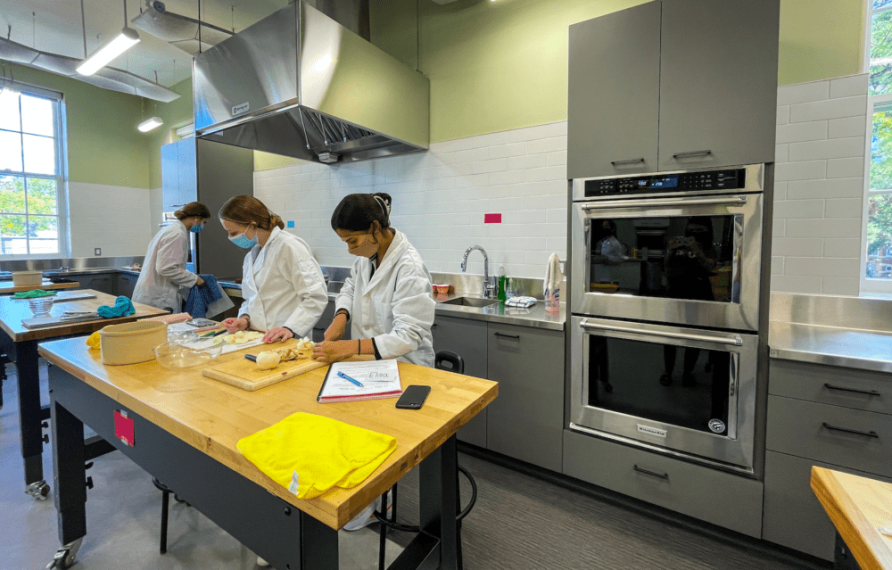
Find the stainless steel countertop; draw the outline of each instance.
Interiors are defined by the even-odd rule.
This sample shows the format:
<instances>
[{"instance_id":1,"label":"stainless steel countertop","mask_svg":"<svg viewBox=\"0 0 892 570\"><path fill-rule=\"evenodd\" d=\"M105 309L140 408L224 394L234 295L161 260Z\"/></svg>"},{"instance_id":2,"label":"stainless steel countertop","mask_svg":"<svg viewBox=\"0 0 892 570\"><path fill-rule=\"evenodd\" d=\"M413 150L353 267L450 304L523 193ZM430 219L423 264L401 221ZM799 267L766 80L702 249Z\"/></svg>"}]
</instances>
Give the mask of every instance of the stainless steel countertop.
<instances>
[{"instance_id":1,"label":"stainless steel countertop","mask_svg":"<svg viewBox=\"0 0 892 570\"><path fill-rule=\"evenodd\" d=\"M875 331L781 322L771 322L769 334L769 356L773 358L881 372L892 372L892 333Z\"/></svg>"},{"instance_id":2,"label":"stainless steel countertop","mask_svg":"<svg viewBox=\"0 0 892 570\"><path fill-rule=\"evenodd\" d=\"M436 315L499 323L560 331L564 330L566 319L566 305L562 302L559 312L554 314L546 312L542 299L529 309L506 307L501 303L496 303L482 308L446 304L438 300L436 307ZM469 295L453 295L448 296L447 300Z\"/></svg>"}]
</instances>

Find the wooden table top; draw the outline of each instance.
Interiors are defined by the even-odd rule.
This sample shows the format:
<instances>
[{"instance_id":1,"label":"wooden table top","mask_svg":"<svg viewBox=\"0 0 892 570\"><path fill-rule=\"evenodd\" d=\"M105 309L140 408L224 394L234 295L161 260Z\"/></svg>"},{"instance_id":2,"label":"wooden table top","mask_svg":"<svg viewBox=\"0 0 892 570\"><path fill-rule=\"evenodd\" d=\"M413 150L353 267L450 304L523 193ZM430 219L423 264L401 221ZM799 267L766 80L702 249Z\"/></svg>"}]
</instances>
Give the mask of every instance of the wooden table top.
<instances>
[{"instance_id":1,"label":"wooden table top","mask_svg":"<svg viewBox=\"0 0 892 570\"><path fill-rule=\"evenodd\" d=\"M130 322L142 318L167 314L168 311L133 302L136 313L125 317L107 319L99 318L94 321L61 324L37 329L28 329L22 324L22 320L32 318L33 315L26 301L14 299L10 296L0 297L0 327L15 342L34 340L79 334L86 334L100 329L107 325ZM94 294L95 298L71 301L54 305L50 314L54 316L60 316L66 311L95 311L102 305L113 306L116 300L115 296L89 289L83 289L82 292Z\"/></svg>"},{"instance_id":2,"label":"wooden table top","mask_svg":"<svg viewBox=\"0 0 892 570\"><path fill-rule=\"evenodd\" d=\"M401 410L394 407L395 399L320 404L315 401L328 367L321 368L257 391L249 392L203 376L202 366L176 371L163 368L155 361L125 366L103 366L98 351L89 351L82 337L40 344L39 351L42 356L101 392L330 527L338 530L443 443L497 396L498 384L490 381L400 362L399 367L402 385L421 384L432 386L431 392L421 410ZM301 500L267 476L240 454L236 446L240 439L264 429L296 412L305 412L327 417L395 437L398 448L365 482L350 490L335 488L314 499ZM245 350L222 355L204 366L211 366L243 357Z\"/></svg>"},{"instance_id":3,"label":"wooden table top","mask_svg":"<svg viewBox=\"0 0 892 570\"><path fill-rule=\"evenodd\" d=\"M867 478L813 466L811 476L811 487L862 570L892 570L892 537L881 534L878 529L882 527L892 528L892 484Z\"/></svg>"},{"instance_id":4,"label":"wooden table top","mask_svg":"<svg viewBox=\"0 0 892 570\"><path fill-rule=\"evenodd\" d=\"M61 283L54 283L44 278L41 285L15 285L13 281L0 281L0 295L35 290L35 289L50 290L72 289L80 287L79 282Z\"/></svg>"}]
</instances>

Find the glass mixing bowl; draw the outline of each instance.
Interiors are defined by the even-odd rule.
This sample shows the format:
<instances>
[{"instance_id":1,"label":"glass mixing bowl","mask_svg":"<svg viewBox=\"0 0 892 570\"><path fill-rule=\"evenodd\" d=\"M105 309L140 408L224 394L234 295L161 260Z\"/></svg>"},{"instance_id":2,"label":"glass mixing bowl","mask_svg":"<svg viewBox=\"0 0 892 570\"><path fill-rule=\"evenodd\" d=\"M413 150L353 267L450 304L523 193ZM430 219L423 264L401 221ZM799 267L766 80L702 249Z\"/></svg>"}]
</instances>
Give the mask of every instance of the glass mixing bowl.
<instances>
[{"instance_id":1,"label":"glass mixing bowl","mask_svg":"<svg viewBox=\"0 0 892 570\"><path fill-rule=\"evenodd\" d=\"M171 369L183 369L207 363L214 359L222 353L223 345L222 339L204 339L197 341L174 343L169 342L157 346L153 349L157 360L163 367Z\"/></svg>"}]
</instances>

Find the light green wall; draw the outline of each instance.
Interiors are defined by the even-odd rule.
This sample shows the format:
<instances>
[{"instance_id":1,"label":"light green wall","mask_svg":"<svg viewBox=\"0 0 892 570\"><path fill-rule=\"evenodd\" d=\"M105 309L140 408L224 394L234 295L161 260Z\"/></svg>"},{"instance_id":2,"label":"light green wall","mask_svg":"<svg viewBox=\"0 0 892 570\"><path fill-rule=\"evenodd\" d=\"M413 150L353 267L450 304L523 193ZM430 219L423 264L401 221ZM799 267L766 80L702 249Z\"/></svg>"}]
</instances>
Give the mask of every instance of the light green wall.
<instances>
[{"instance_id":1,"label":"light green wall","mask_svg":"<svg viewBox=\"0 0 892 570\"><path fill-rule=\"evenodd\" d=\"M139 136L136 126L141 120L141 98L101 89L79 81L24 67L12 65L15 80L63 93L66 107L68 170L70 181L142 188L149 188L149 165L146 158L148 148L146 139Z\"/></svg>"},{"instance_id":2,"label":"light green wall","mask_svg":"<svg viewBox=\"0 0 892 570\"><path fill-rule=\"evenodd\" d=\"M414 0L370 0L372 42L414 69L418 67L431 80L431 142L447 140L566 120L568 28L571 24L644 3L643 0L462 0L446 5ZM779 85L791 84L859 73L863 48L863 0L782 0L779 55ZM255 158L256 170L294 165L292 159ZM420 8L420 18L416 18L416 7ZM415 34L420 20L420 36ZM420 58L416 48L420 42Z\"/></svg>"}]
</instances>

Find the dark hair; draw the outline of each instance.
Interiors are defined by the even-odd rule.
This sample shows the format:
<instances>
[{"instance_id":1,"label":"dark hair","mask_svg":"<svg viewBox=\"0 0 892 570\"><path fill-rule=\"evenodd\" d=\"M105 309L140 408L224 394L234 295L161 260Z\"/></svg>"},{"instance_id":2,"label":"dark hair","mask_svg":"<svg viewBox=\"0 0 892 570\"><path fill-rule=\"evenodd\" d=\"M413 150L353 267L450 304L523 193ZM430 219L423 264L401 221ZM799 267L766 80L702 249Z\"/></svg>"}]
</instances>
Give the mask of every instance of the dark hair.
<instances>
[{"instance_id":1,"label":"dark hair","mask_svg":"<svg viewBox=\"0 0 892 570\"><path fill-rule=\"evenodd\" d=\"M199 202L190 202L174 212L175 217L179 220L183 220L183 219L196 216L207 219L211 217L210 211L205 205Z\"/></svg>"},{"instance_id":2,"label":"dark hair","mask_svg":"<svg viewBox=\"0 0 892 570\"><path fill-rule=\"evenodd\" d=\"M382 231L391 227L389 218L391 209L392 199L390 195L385 193L374 193L372 194L351 194L342 199L332 214L331 223L332 230L367 231L376 222L381 226L377 229Z\"/></svg>"},{"instance_id":3,"label":"dark hair","mask_svg":"<svg viewBox=\"0 0 892 570\"><path fill-rule=\"evenodd\" d=\"M254 224L261 229L271 231L274 227L285 228L283 220L277 215L269 210L262 202L253 196L241 195L229 199L220 209L218 215L221 220L225 220L244 225Z\"/></svg>"}]
</instances>

